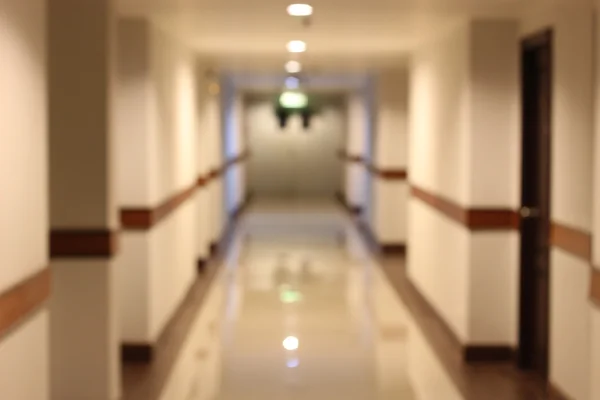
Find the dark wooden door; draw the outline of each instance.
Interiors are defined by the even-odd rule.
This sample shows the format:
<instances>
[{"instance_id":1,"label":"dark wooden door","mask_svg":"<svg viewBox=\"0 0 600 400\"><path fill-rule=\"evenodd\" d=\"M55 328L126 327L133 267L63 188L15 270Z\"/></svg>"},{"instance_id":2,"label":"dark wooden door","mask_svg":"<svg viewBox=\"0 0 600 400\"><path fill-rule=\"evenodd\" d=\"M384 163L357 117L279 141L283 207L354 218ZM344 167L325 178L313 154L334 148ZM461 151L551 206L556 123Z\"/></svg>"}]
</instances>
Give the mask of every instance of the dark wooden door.
<instances>
[{"instance_id":1,"label":"dark wooden door","mask_svg":"<svg viewBox=\"0 0 600 400\"><path fill-rule=\"evenodd\" d=\"M532 370L547 378L548 370L549 290L550 175L551 135L552 33L548 31L523 40L521 49L522 103L522 203L521 214L520 327L518 360L520 368Z\"/></svg>"}]
</instances>

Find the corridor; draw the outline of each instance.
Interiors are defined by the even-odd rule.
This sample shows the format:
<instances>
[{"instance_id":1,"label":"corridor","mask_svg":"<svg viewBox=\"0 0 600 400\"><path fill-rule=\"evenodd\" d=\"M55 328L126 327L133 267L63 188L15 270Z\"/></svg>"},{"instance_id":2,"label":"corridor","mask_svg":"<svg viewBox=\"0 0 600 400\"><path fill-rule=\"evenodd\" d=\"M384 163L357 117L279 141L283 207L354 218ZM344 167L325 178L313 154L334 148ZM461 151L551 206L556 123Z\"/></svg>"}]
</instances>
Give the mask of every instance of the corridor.
<instances>
[{"instance_id":1,"label":"corridor","mask_svg":"<svg viewBox=\"0 0 600 400\"><path fill-rule=\"evenodd\" d=\"M406 308L385 278L382 271L362 242L348 217L333 206L289 207L273 205L252 207L242 219L228 255L214 280L182 349L160 399L205 400L365 400L462 399L446 374Z\"/></svg>"},{"instance_id":2,"label":"corridor","mask_svg":"<svg viewBox=\"0 0 600 400\"><path fill-rule=\"evenodd\" d=\"M600 400L600 45L600 0L315 0L303 4L276 0L0 0L0 400Z\"/></svg>"}]
</instances>

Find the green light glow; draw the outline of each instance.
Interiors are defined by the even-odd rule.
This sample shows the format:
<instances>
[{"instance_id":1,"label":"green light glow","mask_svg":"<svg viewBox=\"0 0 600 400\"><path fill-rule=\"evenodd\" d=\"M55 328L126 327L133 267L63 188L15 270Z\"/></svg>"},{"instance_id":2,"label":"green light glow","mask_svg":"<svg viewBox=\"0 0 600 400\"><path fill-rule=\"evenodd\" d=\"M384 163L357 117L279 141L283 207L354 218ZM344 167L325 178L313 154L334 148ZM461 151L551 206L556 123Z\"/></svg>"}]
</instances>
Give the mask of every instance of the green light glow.
<instances>
[{"instance_id":1,"label":"green light glow","mask_svg":"<svg viewBox=\"0 0 600 400\"><path fill-rule=\"evenodd\" d=\"M290 108L294 109L306 107L308 103L308 99L306 94L298 92L286 91L281 94L279 98L279 102L282 107L286 108Z\"/></svg>"}]
</instances>

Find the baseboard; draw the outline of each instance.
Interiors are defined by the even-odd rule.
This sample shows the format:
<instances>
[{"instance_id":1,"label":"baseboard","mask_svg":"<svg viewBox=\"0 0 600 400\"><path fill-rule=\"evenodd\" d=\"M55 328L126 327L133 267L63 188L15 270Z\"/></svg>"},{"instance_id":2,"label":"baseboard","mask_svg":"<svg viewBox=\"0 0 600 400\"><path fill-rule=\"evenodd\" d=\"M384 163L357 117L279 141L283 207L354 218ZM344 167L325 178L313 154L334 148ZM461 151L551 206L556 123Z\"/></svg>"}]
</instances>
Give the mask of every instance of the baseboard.
<instances>
[{"instance_id":1,"label":"baseboard","mask_svg":"<svg viewBox=\"0 0 600 400\"><path fill-rule=\"evenodd\" d=\"M336 192L335 196L337 200L351 215L356 216L360 215L364 209L360 206L354 205L349 204L343 194L339 192Z\"/></svg>"},{"instance_id":2,"label":"baseboard","mask_svg":"<svg viewBox=\"0 0 600 400\"><path fill-rule=\"evenodd\" d=\"M203 257L197 259L197 272L201 274L205 273L208 262L209 261L205 258L201 258Z\"/></svg>"},{"instance_id":3,"label":"baseboard","mask_svg":"<svg viewBox=\"0 0 600 400\"><path fill-rule=\"evenodd\" d=\"M548 400L573 400L572 398L568 396L559 388L554 384L550 382L548 382Z\"/></svg>"},{"instance_id":4,"label":"baseboard","mask_svg":"<svg viewBox=\"0 0 600 400\"><path fill-rule=\"evenodd\" d=\"M421 309L425 309L429 318L433 320L447 338L447 341L451 343L454 350L460 354L463 361L468 364L483 363L495 363L511 361L515 359L515 349L507 345L476 345L462 344L459 338L446 321L441 316L429 301L411 281L407 278L406 282L409 289L412 300L418 302Z\"/></svg>"},{"instance_id":5,"label":"baseboard","mask_svg":"<svg viewBox=\"0 0 600 400\"><path fill-rule=\"evenodd\" d=\"M406 245L403 243L384 243L379 245L382 254L387 255L405 255L406 253Z\"/></svg>"},{"instance_id":6,"label":"baseboard","mask_svg":"<svg viewBox=\"0 0 600 400\"><path fill-rule=\"evenodd\" d=\"M150 363L154 358L155 348L155 344L143 343L121 343L121 361L128 363Z\"/></svg>"},{"instance_id":7,"label":"baseboard","mask_svg":"<svg viewBox=\"0 0 600 400\"><path fill-rule=\"evenodd\" d=\"M375 235L368 224L363 221L359 220L356 223L359 231L362 235L364 239L369 247L374 253L379 255L381 252L381 248Z\"/></svg>"},{"instance_id":8,"label":"baseboard","mask_svg":"<svg viewBox=\"0 0 600 400\"><path fill-rule=\"evenodd\" d=\"M515 349L506 345L467 345L463 347L463 360L468 363L476 363L483 362L487 363L494 362L499 362L514 361L515 357Z\"/></svg>"}]
</instances>

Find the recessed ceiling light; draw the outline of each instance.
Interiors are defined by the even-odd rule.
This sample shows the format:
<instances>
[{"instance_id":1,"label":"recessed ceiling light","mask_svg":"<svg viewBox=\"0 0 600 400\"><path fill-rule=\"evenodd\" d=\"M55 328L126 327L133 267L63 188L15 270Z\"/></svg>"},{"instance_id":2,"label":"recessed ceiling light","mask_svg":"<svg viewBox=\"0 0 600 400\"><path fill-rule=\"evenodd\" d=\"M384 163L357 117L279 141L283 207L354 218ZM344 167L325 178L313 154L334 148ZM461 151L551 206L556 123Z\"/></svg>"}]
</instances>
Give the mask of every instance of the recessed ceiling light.
<instances>
[{"instance_id":1,"label":"recessed ceiling light","mask_svg":"<svg viewBox=\"0 0 600 400\"><path fill-rule=\"evenodd\" d=\"M313 10L312 6L311 6L307 4L292 4L288 6L287 11L289 15L294 16L308 16L312 15Z\"/></svg>"},{"instance_id":2,"label":"recessed ceiling light","mask_svg":"<svg viewBox=\"0 0 600 400\"><path fill-rule=\"evenodd\" d=\"M290 351L297 350L299 346L299 342L298 338L291 336L286 338L283 342L283 346L286 350Z\"/></svg>"},{"instance_id":3,"label":"recessed ceiling light","mask_svg":"<svg viewBox=\"0 0 600 400\"><path fill-rule=\"evenodd\" d=\"M300 62L293 60L289 61L285 64L285 69L287 72L292 74L301 72L302 68L302 66Z\"/></svg>"},{"instance_id":4,"label":"recessed ceiling light","mask_svg":"<svg viewBox=\"0 0 600 400\"><path fill-rule=\"evenodd\" d=\"M290 52L294 53L298 53L305 52L306 50L306 43L300 40L294 40L287 43L287 50Z\"/></svg>"},{"instance_id":5,"label":"recessed ceiling light","mask_svg":"<svg viewBox=\"0 0 600 400\"><path fill-rule=\"evenodd\" d=\"M285 81L285 85L287 89L298 89L300 83L298 78L296 77L287 77Z\"/></svg>"}]
</instances>

